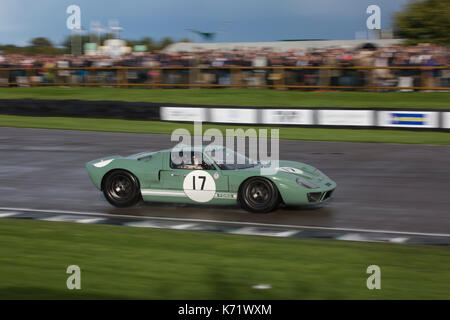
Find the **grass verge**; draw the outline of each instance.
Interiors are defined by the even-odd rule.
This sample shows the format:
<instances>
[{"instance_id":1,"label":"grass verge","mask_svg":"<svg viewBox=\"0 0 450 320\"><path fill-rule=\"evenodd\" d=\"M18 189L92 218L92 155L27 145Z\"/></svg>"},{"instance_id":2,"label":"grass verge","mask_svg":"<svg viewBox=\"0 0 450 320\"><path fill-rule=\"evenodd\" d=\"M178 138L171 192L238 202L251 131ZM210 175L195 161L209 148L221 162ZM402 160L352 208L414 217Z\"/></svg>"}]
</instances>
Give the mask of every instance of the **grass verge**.
<instances>
[{"instance_id":1,"label":"grass verge","mask_svg":"<svg viewBox=\"0 0 450 320\"><path fill-rule=\"evenodd\" d=\"M263 89L160 89L104 88L92 88L74 87L70 88L54 87L28 87L26 88L0 88L0 99L66 99L99 100L139 101L172 103L195 104L250 106L316 107L383 108L438 109L449 109L450 92L323 92L283 91Z\"/></svg>"},{"instance_id":2,"label":"grass verge","mask_svg":"<svg viewBox=\"0 0 450 320\"><path fill-rule=\"evenodd\" d=\"M307 240L268 238L183 231L146 229L126 227L8 219L2 219L0 226L0 243L7 244L0 246L0 299L233 299L450 299L450 251L446 248L367 243L353 243L330 240ZM381 290L368 290L366 286L366 268L374 264L381 267ZM68 265L78 265L81 269L81 290L67 290L66 285ZM256 290L251 287L258 284L271 284L272 290Z\"/></svg>"},{"instance_id":3,"label":"grass verge","mask_svg":"<svg viewBox=\"0 0 450 320\"><path fill-rule=\"evenodd\" d=\"M108 119L73 118L57 117L37 117L0 115L0 127L42 128L51 129L85 130L90 131L122 132L139 133L171 134L177 128L185 128L189 130L193 133L193 125L191 124L169 122ZM281 127L279 133L280 139L297 140L336 141L361 142L388 143L423 144L450 145L450 134L446 132L394 130L342 129L306 128ZM203 125L203 129L213 128L217 128L221 130L241 128L245 129L257 127L243 126L213 125Z\"/></svg>"}]
</instances>

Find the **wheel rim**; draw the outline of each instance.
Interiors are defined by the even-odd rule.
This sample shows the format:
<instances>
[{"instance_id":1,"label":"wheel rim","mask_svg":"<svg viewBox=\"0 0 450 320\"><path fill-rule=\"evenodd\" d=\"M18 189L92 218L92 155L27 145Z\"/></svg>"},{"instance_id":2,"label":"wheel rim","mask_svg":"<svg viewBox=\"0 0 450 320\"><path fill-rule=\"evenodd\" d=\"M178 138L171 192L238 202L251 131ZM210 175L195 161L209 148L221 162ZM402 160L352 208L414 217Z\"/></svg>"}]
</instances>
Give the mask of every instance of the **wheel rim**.
<instances>
[{"instance_id":1,"label":"wheel rim","mask_svg":"<svg viewBox=\"0 0 450 320\"><path fill-rule=\"evenodd\" d=\"M269 204L272 198L272 191L268 183L262 181L258 181L250 184L246 189L245 198L250 206L254 208L259 208L264 207Z\"/></svg>"},{"instance_id":2,"label":"wheel rim","mask_svg":"<svg viewBox=\"0 0 450 320\"><path fill-rule=\"evenodd\" d=\"M114 199L118 201L124 201L132 197L134 193L134 188L133 183L129 177L125 175L119 174L120 175L116 175L111 179L108 190L109 195Z\"/></svg>"}]
</instances>

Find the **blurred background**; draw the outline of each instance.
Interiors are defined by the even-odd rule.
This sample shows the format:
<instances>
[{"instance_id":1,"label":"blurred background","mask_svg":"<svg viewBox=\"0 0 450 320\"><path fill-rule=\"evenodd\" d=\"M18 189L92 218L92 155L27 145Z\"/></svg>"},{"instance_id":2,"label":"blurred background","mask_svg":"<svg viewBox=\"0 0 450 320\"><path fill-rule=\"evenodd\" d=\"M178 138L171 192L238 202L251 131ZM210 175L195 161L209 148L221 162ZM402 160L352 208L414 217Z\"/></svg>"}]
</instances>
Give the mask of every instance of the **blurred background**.
<instances>
[{"instance_id":1,"label":"blurred background","mask_svg":"<svg viewBox=\"0 0 450 320\"><path fill-rule=\"evenodd\" d=\"M450 86L448 5L447 1L378 1L376 11L370 11L370 1L348 0L345 8L333 8L331 15L322 9L333 5L332 1L324 0L312 4L307 1L295 2L284 0L278 4L248 1L236 13L232 5L212 4L196 1L188 5L173 0L159 8L136 0L111 6L101 1L94 4L82 1L75 7L65 0L56 5L44 0L38 4L52 13L42 14L40 22L28 17L37 4L30 4L27 11L18 13L19 3L2 10L3 23L8 25L0 47L0 86L38 86L43 85L86 86L109 86L157 88L222 87L262 87L310 90L325 89L365 89L378 91L447 90ZM22 36L33 36L27 42ZM143 10L136 13L134 5ZM183 14L183 8L189 11L189 15Z\"/></svg>"}]
</instances>

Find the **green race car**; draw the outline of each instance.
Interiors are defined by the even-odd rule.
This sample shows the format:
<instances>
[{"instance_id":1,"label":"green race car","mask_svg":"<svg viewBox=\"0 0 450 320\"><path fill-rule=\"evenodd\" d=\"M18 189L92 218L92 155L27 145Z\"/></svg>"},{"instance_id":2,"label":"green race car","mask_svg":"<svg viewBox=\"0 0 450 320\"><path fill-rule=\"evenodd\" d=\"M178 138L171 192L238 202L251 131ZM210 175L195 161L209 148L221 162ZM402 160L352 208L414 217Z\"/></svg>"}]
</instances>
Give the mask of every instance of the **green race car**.
<instances>
[{"instance_id":1,"label":"green race car","mask_svg":"<svg viewBox=\"0 0 450 320\"><path fill-rule=\"evenodd\" d=\"M145 152L126 157L118 156L111 156L88 162L86 166L90 178L96 187L103 192L108 202L117 207L127 207L135 204L142 199L145 201L156 202L226 205L237 203L243 208L251 212L269 212L275 210L280 203L291 206L317 205L329 200L337 184L316 168L300 162L280 160L274 171L267 173L268 164L256 163L230 149L223 147L215 147L214 151L204 148L193 147L183 151L183 155L178 158L172 156L177 153L170 149L154 152ZM221 159L232 159L231 163Z\"/></svg>"}]
</instances>

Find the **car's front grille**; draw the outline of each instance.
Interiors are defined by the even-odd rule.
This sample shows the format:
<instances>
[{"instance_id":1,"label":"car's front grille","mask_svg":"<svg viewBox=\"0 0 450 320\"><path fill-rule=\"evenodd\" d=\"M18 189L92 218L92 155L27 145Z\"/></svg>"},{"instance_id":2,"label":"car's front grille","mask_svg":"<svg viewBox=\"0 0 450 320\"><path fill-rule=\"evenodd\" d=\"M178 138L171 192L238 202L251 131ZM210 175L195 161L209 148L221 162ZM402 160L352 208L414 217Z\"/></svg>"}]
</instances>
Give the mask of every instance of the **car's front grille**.
<instances>
[{"instance_id":1,"label":"car's front grille","mask_svg":"<svg viewBox=\"0 0 450 320\"><path fill-rule=\"evenodd\" d=\"M310 192L312 193L307 193L307 197L309 202L317 202L321 199L322 193L323 192Z\"/></svg>"}]
</instances>

